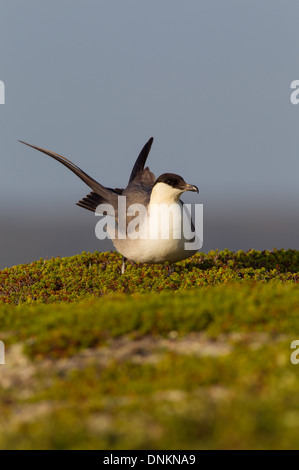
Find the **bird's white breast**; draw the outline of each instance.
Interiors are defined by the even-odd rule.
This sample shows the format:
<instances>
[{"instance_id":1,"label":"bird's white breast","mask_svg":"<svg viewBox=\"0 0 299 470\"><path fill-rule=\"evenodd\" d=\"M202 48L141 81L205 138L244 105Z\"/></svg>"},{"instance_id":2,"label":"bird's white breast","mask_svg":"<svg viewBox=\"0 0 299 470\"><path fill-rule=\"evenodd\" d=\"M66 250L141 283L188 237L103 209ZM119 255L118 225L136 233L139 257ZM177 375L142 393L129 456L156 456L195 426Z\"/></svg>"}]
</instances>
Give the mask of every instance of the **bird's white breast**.
<instances>
[{"instance_id":1,"label":"bird's white breast","mask_svg":"<svg viewBox=\"0 0 299 470\"><path fill-rule=\"evenodd\" d=\"M175 193L175 189L171 188L167 185L159 183L154 188L149 205L147 206L144 217L140 220L139 233L139 237L132 239L129 232L125 240L113 240L114 245L121 254L127 258L134 261L151 263L176 262L187 258L193 255L197 250L185 250L185 243L191 240L185 240L183 226L183 206L179 200L180 192Z\"/></svg>"}]
</instances>

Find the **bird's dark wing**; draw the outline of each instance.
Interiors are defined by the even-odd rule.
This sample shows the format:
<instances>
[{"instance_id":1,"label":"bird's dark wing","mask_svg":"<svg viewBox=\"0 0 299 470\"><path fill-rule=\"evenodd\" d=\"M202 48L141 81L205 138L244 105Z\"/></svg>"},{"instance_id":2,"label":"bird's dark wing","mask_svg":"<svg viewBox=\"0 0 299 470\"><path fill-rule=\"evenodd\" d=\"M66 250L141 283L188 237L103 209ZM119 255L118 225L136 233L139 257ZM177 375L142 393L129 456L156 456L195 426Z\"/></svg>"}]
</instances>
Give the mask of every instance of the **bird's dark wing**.
<instances>
[{"instance_id":1,"label":"bird's dark wing","mask_svg":"<svg viewBox=\"0 0 299 470\"><path fill-rule=\"evenodd\" d=\"M127 196L126 197L127 206L138 203L138 204L142 204L146 207L149 203L152 189L156 180L155 176L147 167L145 169L139 172L139 173L123 192L123 196Z\"/></svg>"},{"instance_id":2,"label":"bird's dark wing","mask_svg":"<svg viewBox=\"0 0 299 470\"><path fill-rule=\"evenodd\" d=\"M120 190L112 190L111 188L107 188L103 186L70 161L64 157L60 155L40 147L34 146L23 141L18 141L49 156L53 158L65 166L75 174L83 181L93 190L87 198L91 196L95 203L95 195L97 198L98 204L103 203L107 203L112 205L116 210L117 206L117 197ZM77 203L83 207L90 210L92 210L85 205Z\"/></svg>"},{"instance_id":3,"label":"bird's dark wing","mask_svg":"<svg viewBox=\"0 0 299 470\"><path fill-rule=\"evenodd\" d=\"M77 205L92 212L95 212L100 203L101 204L105 203L105 200L98 194L93 191L91 191L87 196L82 199L77 203L75 204ZM106 188L112 191L116 194L118 195L122 195L123 191L123 189L117 188L114 189L110 188Z\"/></svg>"},{"instance_id":4,"label":"bird's dark wing","mask_svg":"<svg viewBox=\"0 0 299 470\"><path fill-rule=\"evenodd\" d=\"M145 164L151 148L154 139L151 137L142 149L135 163L129 179L129 185L144 168Z\"/></svg>"},{"instance_id":5,"label":"bird's dark wing","mask_svg":"<svg viewBox=\"0 0 299 470\"><path fill-rule=\"evenodd\" d=\"M144 201L148 201L148 188L151 188L155 179L154 175L147 169L143 169L145 164L153 142L153 137L151 137L142 149L135 163L132 171L130 177L128 186L125 191L124 195L129 195L129 199L128 204L133 203L140 200ZM93 191L78 202L77 205L94 213L98 205L104 202L102 196ZM124 189L115 188L114 189L108 188L119 195L123 194ZM143 179L143 185L139 184ZM142 189L145 184L145 190Z\"/></svg>"}]
</instances>

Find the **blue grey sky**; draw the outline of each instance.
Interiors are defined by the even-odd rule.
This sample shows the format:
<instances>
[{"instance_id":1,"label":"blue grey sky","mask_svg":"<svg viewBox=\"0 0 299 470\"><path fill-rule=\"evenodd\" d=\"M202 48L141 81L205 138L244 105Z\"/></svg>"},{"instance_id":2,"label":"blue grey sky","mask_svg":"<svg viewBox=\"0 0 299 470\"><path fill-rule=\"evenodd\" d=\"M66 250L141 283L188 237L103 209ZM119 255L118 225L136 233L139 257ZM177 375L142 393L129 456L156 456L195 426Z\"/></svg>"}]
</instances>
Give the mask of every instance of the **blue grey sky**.
<instances>
[{"instance_id":1,"label":"blue grey sky","mask_svg":"<svg viewBox=\"0 0 299 470\"><path fill-rule=\"evenodd\" d=\"M108 249L107 245L94 237L95 217L74 204L90 190L69 171L49 158L18 143L18 138L49 149L69 158L104 185L121 187L127 182L134 160L149 137L155 138L148 164L155 175L168 171L180 174L189 182L200 187L200 195L185 196L184 201L204 203L204 249L299 248L298 198L299 107L290 103L291 82L299 78L298 55L299 31L298 27L299 5L298 1L256 0L146 0L25 0L2 0L0 14L0 80L5 82L6 104L0 105L1 159L0 186L0 267L31 261L40 257L65 256L85 251Z\"/></svg>"}]
</instances>

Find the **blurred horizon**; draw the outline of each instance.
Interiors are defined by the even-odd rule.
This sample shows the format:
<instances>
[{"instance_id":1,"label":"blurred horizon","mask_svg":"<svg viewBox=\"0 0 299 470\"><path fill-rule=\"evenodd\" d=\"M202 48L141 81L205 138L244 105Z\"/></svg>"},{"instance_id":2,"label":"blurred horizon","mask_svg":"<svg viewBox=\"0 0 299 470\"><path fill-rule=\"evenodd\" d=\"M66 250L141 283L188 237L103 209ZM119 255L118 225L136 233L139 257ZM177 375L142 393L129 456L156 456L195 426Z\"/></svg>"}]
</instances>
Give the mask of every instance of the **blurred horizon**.
<instances>
[{"instance_id":1,"label":"blurred horizon","mask_svg":"<svg viewBox=\"0 0 299 470\"><path fill-rule=\"evenodd\" d=\"M0 269L14 265L27 263L42 258L47 259L58 256L64 257L79 254L83 251L108 251L115 250L110 240L98 240L94 234L95 226L99 218L94 216L91 212L81 209L70 202L70 207L65 215L61 207L54 207L49 202L43 210L33 205L29 215L25 217L21 205L18 211L3 215L7 223L3 225L0 234L0 246L6 245L7 251L0 253ZM278 212L284 215L277 220L275 210L269 211L269 203L260 204L256 201L248 201L244 209L247 219L238 217L239 210L238 205L232 203L226 207L222 200L217 208L217 204L203 203L204 217L204 235L203 246L200 251L206 252L217 249L222 250L227 248L233 251L254 249L259 250L271 250L275 248L294 249L299 249L298 235L299 231L299 220L295 216L295 207L288 207L277 206ZM193 197L183 197L184 202L194 203ZM280 244L280 240L285 240L285 244ZM24 250L14 248L22 246Z\"/></svg>"}]
</instances>

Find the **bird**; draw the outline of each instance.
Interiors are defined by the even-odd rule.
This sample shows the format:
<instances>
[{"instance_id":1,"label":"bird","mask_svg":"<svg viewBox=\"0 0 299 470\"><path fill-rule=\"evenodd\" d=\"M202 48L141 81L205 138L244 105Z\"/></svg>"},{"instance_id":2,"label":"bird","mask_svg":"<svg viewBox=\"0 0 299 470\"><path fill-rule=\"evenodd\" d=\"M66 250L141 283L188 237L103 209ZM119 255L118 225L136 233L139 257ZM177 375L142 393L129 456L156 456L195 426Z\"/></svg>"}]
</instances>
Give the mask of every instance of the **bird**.
<instances>
[{"instance_id":1,"label":"bird","mask_svg":"<svg viewBox=\"0 0 299 470\"><path fill-rule=\"evenodd\" d=\"M192 184L188 184L180 175L172 173L163 173L157 178L145 165L153 143L154 138L152 136L143 147L132 169L128 183L125 188L113 188L104 186L98 182L65 157L41 147L35 146L21 140L19 142L52 157L70 170L86 184L92 191L75 204L94 213L104 215L114 222L114 226L108 223L106 229L116 249L122 256L122 273L125 273L126 260L150 264L167 262L172 264L190 257L197 252L201 245L200 241L195 233L194 225L190 214L185 208L180 196L187 191L199 193L198 187ZM134 218L134 210L130 212L130 208L134 208L136 204L144 208L143 217L139 217L139 224L134 225L135 234L128 233L128 229ZM186 238L183 231L184 211L191 228L192 238ZM125 237L118 231L116 236L114 229L121 225L121 218L124 222ZM119 201L121 197L125 197L125 205L120 208ZM192 248L186 249L186 242L193 242ZM164 211L159 212L161 207Z\"/></svg>"}]
</instances>

